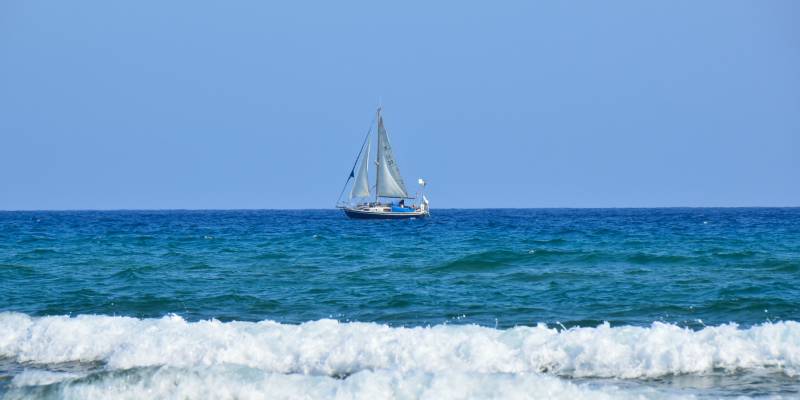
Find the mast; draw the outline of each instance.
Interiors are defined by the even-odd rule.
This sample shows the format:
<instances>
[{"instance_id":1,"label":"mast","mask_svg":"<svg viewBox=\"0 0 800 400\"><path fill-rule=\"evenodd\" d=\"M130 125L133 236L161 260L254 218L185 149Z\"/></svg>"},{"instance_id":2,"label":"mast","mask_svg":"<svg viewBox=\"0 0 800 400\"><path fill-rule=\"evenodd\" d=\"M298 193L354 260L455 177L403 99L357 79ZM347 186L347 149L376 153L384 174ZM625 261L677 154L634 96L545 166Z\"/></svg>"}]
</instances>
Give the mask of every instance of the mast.
<instances>
[{"instance_id":1,"label":"mast","mask_svg":"<svg viewBox=\"0 0 800 400\"><path fill-rule=\"evenodd\" d=\"M376 174L375 199L375 203L378 204L378 192L380 176L380 164L379 157L380 149L378 148L375 153L376 155ZM379 126L381 122L381 107L379 103L376 113L376 122ZM376 142L376 146L380 146L381 142L379 138ZM376 130L378 129L376 126Z\"/></svg>"}]
</instances>

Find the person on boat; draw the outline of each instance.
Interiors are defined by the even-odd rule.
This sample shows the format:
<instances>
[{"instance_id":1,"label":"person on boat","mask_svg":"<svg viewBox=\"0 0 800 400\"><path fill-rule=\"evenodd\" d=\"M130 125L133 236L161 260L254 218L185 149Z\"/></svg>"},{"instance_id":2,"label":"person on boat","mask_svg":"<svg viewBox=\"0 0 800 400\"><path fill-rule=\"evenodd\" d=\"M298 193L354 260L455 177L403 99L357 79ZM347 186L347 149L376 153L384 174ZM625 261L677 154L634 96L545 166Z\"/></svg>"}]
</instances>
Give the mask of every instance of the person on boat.
<instances>
[{"instance_id":1,"label":"person on boat","mask_svg":"<svg viewBox=\"0 0 800 400\"><path fill-rule=\"evenodd\" d=\"M399 202L399 207L404 208L405 208L405 204L404 199L401 199Z\"/></svg>"}]
</instances>

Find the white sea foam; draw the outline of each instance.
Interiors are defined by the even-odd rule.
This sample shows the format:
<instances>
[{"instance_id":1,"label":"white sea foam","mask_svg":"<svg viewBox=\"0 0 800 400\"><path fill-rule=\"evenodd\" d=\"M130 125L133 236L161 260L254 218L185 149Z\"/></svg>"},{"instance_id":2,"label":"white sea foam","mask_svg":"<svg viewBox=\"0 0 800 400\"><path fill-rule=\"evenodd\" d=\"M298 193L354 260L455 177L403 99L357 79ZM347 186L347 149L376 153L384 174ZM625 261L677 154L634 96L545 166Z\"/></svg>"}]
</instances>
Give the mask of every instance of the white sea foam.
<instances>
[{"instance_id":1,"label":"white sea foam","mask_svg":"<svg viewBox=\"0 0 800 400\"><path fill-rule=\"evenodd\" d=\"M594 400L627 399L669 399L692 398L686 394L661 392L646 387L622 388L612 384L602 385L576 384L563 379L539 374L487 374L456 372L440 372L436 373L387 371L388 370L362 371L342 380L324 376L271 373L245 367L222 365L205 368L189 368L161 367L126 371L122 373L103 373L90 380L66 381L51 390L49 397L65 399L280 399L438 399L568 399L573 400L590 399ZM7 400L40 397L34 389L15 386L6 395Z\"/></svg>"},{"instance_id":2,"label":"white sea foam","mask_svg":"<svg viewBox=\"0 0 800 400\"><path fill-rule=\"evenodd\" d=\"M17 387L41 385L48 385L54 383L61 382L85 376L85 374L81 374L69 372L58 372L35 369L27 369L13 377L11 384L12 387Z\"/></svg>"},{"instance_id":3,"label":"white sea foam","mask_svg":"<svg viewBox=\"0 0 800 400\"><path fill-rule=\"evenodd\" d=\"M471 325L442 325L430 327L402 328L370 323L343 323L332 320L321 320L294 325L265 321L256 323L207 321L188 322L177 316L152 319L86 315L74 317L61 316L32 318L23 313L0 313L0 356L22 363L102 362L107 370L154 366L186 368L232 365L256 369L265 373L343 376L366 371L384 370L400 373L525 374L543 372L570 377L607 377L630 378L656 377L671 374L703 374L719 368L729 371L768 368L795 377L800 370L800 323L790 321L764 324L744 329L731 324L694 331L663 323L654 323L648 327L611 327L607 325L558 331L542 325L501 330Z\"/></svg>"}]
</instances>

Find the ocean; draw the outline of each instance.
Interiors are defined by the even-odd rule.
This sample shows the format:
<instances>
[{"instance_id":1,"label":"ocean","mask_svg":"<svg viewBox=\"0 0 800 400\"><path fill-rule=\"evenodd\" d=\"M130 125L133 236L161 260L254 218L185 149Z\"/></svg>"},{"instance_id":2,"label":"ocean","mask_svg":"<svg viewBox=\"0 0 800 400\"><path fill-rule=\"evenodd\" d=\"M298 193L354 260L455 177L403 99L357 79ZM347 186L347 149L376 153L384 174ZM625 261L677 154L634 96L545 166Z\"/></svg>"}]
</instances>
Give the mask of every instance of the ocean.
<instances>
[{"instance_id":1,"label":"ocean","mask_svg":"<svg viewBox=\"0 0 800 400\"><path fill-rule=\"evenodd\" d=\"M800 398L800 208L677 208L673 209L529 209L433 210L429 219L397 221L349 220L336 210L148 211L82 211L0 212L0 399L79 399L206 398L255 399L473 399L553 399Z\"/></svg>"}]
</instances>

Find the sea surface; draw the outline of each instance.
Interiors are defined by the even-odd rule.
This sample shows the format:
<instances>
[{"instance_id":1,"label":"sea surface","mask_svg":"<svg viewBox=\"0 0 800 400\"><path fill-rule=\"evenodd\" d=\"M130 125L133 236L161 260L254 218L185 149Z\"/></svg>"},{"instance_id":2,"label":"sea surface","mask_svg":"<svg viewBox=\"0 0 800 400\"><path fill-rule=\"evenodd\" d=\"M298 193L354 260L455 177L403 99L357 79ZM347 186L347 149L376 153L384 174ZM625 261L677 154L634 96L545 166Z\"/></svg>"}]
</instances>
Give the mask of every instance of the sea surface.
<instances>
[{"instance_id":1,"label":"sea surface","mask_svg":"<svg viewBox=\"0 0 800 400\"><path fill-rule=\"evenodd\" d=\"M335 210L0 212L0 398L140 399L145 398L405 399L526 398L569 399L800 398L800 208L705 209L564 209L434 210L430 219L398 221L349 220Z\"/></svg>"}]
</instances>

